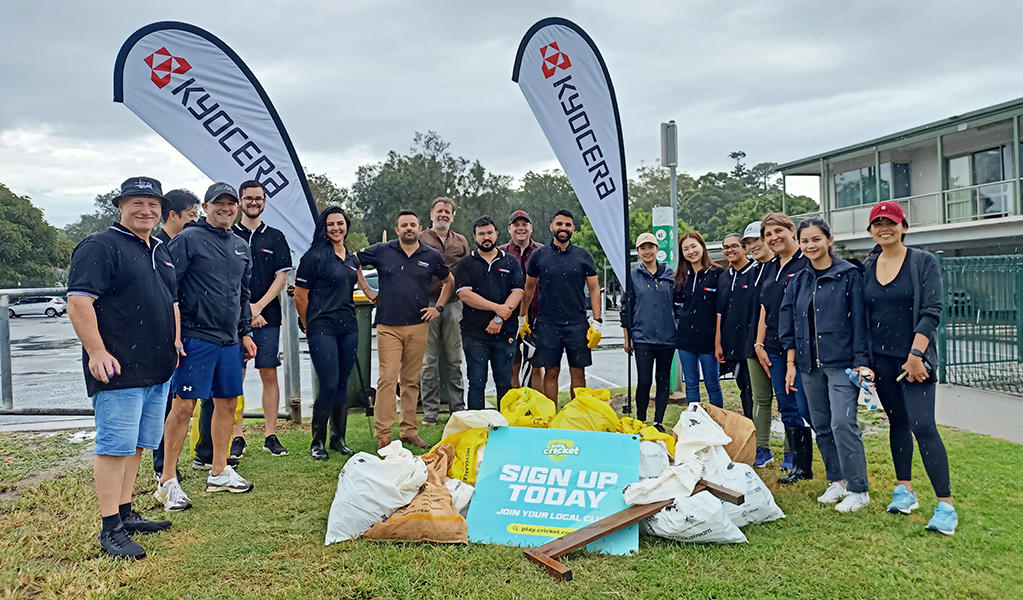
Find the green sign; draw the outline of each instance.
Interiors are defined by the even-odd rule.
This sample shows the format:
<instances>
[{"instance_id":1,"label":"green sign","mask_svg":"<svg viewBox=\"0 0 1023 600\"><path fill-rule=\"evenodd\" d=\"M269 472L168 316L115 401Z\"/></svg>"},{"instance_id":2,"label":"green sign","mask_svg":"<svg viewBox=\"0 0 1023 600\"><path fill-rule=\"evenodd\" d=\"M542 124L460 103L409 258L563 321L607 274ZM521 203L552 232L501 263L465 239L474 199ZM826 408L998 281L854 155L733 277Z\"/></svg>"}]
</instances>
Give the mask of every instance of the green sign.
<instances>
[{"instance_id":1,"label":"green sign","mask_svg":"<svg viewBox=\"0 0 1023 600\"><path fill-rule=\"evenodd\" d=\"M652 212L652 225L653 233L658 242L658 251L656 259L659 262L665 263L673 267L676 263L676 247L674 231L675 227L672 222L672 212L671 207L653 207Z\"/></svg>"}]
</instances>

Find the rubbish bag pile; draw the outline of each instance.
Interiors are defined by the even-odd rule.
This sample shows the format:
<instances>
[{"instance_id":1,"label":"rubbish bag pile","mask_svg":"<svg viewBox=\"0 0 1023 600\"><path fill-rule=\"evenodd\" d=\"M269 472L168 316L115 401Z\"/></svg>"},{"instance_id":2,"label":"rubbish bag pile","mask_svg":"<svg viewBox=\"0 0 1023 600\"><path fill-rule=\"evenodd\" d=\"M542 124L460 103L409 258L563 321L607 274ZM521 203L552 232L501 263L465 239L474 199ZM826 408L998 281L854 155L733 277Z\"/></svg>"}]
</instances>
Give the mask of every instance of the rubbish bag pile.
<instances>
[{"instance_id":1,"label":"rubbish bag pile","mask_svg":"<svg viewBox=\"0 0 1023 600\"><path fill-rule=\"evenodd\" d=\"M339 474L336 494L328 518L326 545L360 537L375 540L428 541L440 543L466 543L467 537L466 514L492 426L508 426L613 432L640 436L640 481L625 488L625 501L633 505L671 499L674 503L641 523L641 530L649 534L691 543L738 543L747 541L739 527L784 518L772 495L751 467L755 445L752 421L729 411L696 404L687 406L671 435L630 417L619 417L611 406L609 390L575 388L575 397L558 412L555 402L529 387L510 390L500 401L500 410L459 411L451 415L439 443L423 456L414 456L397 441L378 451L380 458L364 452L351 457ZM744 494L745 502L738 506L720 501L708 492L691 495L701 477Z\"/></svg>"}]
</instances>

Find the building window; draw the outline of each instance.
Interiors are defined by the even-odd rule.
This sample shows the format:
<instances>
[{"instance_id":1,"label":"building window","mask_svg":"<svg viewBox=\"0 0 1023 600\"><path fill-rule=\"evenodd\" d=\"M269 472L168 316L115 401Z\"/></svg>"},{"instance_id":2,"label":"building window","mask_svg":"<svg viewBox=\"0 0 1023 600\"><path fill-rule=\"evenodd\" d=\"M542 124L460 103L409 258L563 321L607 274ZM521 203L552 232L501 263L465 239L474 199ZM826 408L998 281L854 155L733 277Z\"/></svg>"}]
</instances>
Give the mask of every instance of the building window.
<instances>
[{"instance_id":1,"label":"building window","mask_svg":"<svg viewBox=\"0 0 1023 600\"><path fill-rule=\"evenodd\" d=\"M1010 146L1003 145L996 147L945 159L946 175L945 187L946 191L946 206L948 217L951 221L984 217L1002 216L1010 212L1012 188L1011 183L1001 183L1014 177L1011 158L1012 150Z\"/></svg>"},{"instance_id":2,"label":"building window","mask_svg":"<svg viewBox=\"0 0 1023 600\"><path fill-rule=\"evenodd\" d=\"M880 185L881 199L876 198L875 168L871 166L840 173L834 176L836 208L844 208L869 204L873 204L880 200L888 200L911 196L910 179L910 163L897 163L885 162L880 165Z\"/></svg>"}]
</instances>

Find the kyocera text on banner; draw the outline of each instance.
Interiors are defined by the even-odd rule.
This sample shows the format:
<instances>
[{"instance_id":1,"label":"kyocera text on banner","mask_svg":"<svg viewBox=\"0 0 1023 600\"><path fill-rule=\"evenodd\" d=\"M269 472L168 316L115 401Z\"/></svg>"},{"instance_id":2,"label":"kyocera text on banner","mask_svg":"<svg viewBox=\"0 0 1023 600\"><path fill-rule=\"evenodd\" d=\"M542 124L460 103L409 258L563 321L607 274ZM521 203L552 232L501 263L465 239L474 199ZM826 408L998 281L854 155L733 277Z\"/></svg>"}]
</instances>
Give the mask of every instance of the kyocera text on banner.
<instances>
[{"instance_id":1,"label":"kyocera text on banner","mask_svg":"<svg viewBox=\"0 0 1023 600\"><path fill-rule=\"evenodd\" d=\"M292 250L300 255L310 246L316 215L315 203L290 139L279 116L262 86L237 54L216 36L196 26L177 22L158 22L146 26L133 33L122 46L116 59L114 73L114 100L126 106L214 181L223 181L235 186L250 178L260 181L266 189L267 205L262 219L284 233Z\"/></svg>"},{"instance_id":2,"label":"kyocera text on banner","mask_svg":"<svg viewBox=\"0 0 1023 600\"><path fill-rule=\"evenodd\" d=\"M619 281L627 285L627 253L632 244L628 239L627 181L619 114L613 87L605 63L591 38L576 23L560 18L548 18L535 23L520 42L511 79L518 84L569 180Z\"/></svg>"}]
</instances>

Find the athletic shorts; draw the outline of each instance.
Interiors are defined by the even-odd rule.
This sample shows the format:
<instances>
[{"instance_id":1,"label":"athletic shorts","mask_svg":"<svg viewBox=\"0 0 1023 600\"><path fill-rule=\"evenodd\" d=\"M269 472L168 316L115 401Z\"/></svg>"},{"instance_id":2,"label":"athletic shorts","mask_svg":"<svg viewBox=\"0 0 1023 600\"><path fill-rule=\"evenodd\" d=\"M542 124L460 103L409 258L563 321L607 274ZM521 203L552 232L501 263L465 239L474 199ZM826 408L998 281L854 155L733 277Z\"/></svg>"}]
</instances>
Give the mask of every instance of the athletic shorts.
<instances>
[{"instance_id":1,"label":"athletic shorts","mask_svg":"<svg viewBox=\"0 0 1023 600\"><path fill-rule=\"evenodd\" d=\"M534 337L536 341L537 349L535 354L537 365L542 368L559 367L563 351L567 355L569 367L582 368L592 365L591 351L587 346L586 334L589 326L586 320L574 323L554 323L539 321L533 328Z\"/></svg>"},{"instance_id":2,"label":"athletic shorts","mask_svg":"<svg viewBox=\"0 0 1023 600\"><path fill-rule=\"evenodd\" d=\"M251 336L257 347L257 353L254 362L254 367L258 369L269 368L276 368L282 364L279 357L280 326L265 326L252 329ZM243 368L248 367L243 347L240 352Z\"/></svg>"},{"instance_id":3,"label":"athletic shorts","mask_svg":"<svg viewBox=\"0 0 1023 600\"><path fill-rule=\"evenodd\" d=\"M159 446L163 436L165 410L170 382L151 386L99 391L92 399L96 422L95 455L126 456L135 455L137 447L154 450Z\"/></svg>"},{"instance_id":4,"label":"athletic shorts","mask_svg":"<svg viewBox=\"0 0 1023 600\"><path fill-rule=\"evenodd\" d=\"M174 395L187 399L224 398L233 398L243 394L242 375L242 364L239 358L241 350L241 343L223 346L193 338L183 338L184 356L180 357L180 361L171 381Z\"/></svg>"}]
</instances>

